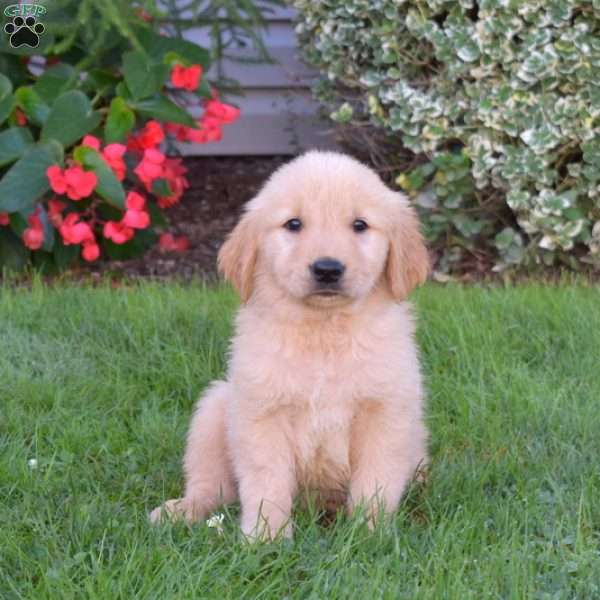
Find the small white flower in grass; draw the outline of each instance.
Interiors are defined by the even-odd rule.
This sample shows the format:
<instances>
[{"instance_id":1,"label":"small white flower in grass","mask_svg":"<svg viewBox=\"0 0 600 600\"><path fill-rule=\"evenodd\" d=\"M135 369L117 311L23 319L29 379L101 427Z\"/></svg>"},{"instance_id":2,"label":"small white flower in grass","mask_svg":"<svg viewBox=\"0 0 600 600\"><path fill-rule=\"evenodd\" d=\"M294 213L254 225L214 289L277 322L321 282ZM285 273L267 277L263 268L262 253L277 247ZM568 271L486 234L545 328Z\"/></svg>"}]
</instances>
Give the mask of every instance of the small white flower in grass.
<instances>
[{"instance_id":1,"label":"small white flower in grass","mask_svg":"<svg viewBox=\"0 0 600 600\"><path fill-rule=\"evenodd\" d=\"M33 470L38 468L38 460L35 458L30 458L27 463L29 468Z\"/></svg>"},{"instance_id":2,"label":"small white flower in grass","mask_svg":"<svg viewBox=\"0 0 600 600\"><path fill-rule=\"evenodd\" d=\"M208 519L206 521L207 526L212 528L216 528L218 534L222 536L224 532L222 524L224 520L225 516L222 512L214 514Z\"/></svg>"}]
</instances>

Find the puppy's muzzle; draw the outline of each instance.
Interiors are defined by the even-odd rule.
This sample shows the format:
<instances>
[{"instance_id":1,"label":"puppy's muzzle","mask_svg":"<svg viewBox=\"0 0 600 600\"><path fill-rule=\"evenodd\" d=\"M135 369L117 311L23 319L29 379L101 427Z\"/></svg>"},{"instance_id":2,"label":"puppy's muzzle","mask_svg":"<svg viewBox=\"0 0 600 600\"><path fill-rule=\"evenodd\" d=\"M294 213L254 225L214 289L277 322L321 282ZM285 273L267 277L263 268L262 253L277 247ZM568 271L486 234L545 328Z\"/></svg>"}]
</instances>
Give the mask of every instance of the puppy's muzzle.
<instances>
[{"instance_id":1,"label":"puppy's muzzle","mask_svg":"<svg viewBox=\"0 0 600 600\"><path fill-rule=\"evenodd\" d=\"M322 257L313 262L309 267L313 277L319 288L337 288L346 268L344 264L334 258L326 257Z\"/></svg>"}]
</instances>

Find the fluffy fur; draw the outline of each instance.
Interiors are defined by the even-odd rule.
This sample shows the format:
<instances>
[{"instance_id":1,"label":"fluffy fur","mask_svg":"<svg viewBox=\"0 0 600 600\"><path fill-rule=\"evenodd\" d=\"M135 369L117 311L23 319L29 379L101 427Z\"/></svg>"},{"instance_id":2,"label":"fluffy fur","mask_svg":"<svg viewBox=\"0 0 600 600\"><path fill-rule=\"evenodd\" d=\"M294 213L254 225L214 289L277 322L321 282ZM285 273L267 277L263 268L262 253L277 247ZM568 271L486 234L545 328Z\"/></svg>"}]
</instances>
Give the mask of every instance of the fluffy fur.
<instances>
[{"instance_id":1,"label":"fluffy fur","mask_svg":"<svg viewBox=\"0 0 600 600\"><path fill-rule=\"evenodd\" d=\"M243 303L238 313L226 380L214 382L199 401L190 426L184 463L186 482L184 498L170 500L150 514L153 522L164 516L201 520L220 504L241 500L241 529L249 537L291 536L292 501L302 492L314 492L325 504L344 502L349 512L362 503L372 520L395 511L408 482L426 458L426 430L423 423L423 393L410 306L404 301L411 290L427 278L428 259L415 215L404 196L387 188L372 170L351 158L337 153L309 152L279 169L251 202L219 253L219 269L238 291ZM320 257L335 258L346 267L338 289L329 295L320 294L310 267ZM295 217L303 222L301 231L289 231L284 224ZM368 229L357 233L352 227L356 218L366 221Z\"/></svg>"}]
</instances>

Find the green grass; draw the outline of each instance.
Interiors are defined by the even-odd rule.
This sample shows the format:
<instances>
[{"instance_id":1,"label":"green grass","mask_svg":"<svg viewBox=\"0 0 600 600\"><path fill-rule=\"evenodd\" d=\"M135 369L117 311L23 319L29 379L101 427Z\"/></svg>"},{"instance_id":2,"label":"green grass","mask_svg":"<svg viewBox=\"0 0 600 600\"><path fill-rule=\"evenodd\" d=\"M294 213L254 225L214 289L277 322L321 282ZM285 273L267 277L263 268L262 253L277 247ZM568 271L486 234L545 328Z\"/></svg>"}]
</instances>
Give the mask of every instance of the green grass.
<instances>
[{"instance_id":1,"label":"green grass","mask_svg":"<svg viewBox=\"0 0 600 600\"><path fill-rule=\"evenodd\" d=\"M110 599L239 598L307 599L340 598L520 599L525 598L589 599L600 598L600 289L580 286L546 287L529 285L508 290L428 286L415 296L420 318L419 338L429 394L428 420L431 430L432 470L427 488L413 487L391 528L369 533L358 519L341 519L325 529L307 512L296 514L295 541L253 546L243 544L236 529L236 507L227 511L222 536L204 524L148 527L146 511L181 491L180 461L192 404L208 381L223 374L225 352L236 302L229 290L144 284L126 289L63 287L48 289L36 283L31 291L0 289L0 598ZM39 462L34 470L27 465L33 457Z\"/></svg>"}]
</instances>

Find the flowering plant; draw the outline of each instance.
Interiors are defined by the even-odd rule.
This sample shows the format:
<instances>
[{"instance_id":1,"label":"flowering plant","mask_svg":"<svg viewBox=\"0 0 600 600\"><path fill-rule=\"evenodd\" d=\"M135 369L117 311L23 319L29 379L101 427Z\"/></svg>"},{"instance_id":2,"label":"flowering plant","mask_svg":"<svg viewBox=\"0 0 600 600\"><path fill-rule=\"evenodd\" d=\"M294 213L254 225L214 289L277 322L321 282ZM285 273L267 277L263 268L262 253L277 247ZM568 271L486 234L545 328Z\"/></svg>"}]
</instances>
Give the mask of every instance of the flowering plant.
<instances>
[{"instance_id":1,"label":"flowering plant","mask_svg":"<svg viewBox=\"0 0 600 600\"><path fill-rule=\"evenodd\" d=\"M0 267L20 268L29 263L62 269L80 258L90 262L102 257L123 259L140 253L158 241L166 251L184 251L188 241L161 230L167 226L163 211L179 202L188 182L182 159L166 156L173 142L209 143L221 140L223 126L237 120L240 110L221 101L215 88L204 77L209 65L209 51L180 37L168 35L153 3L144 2L144 10L125 2L92 3L63 1L44 18L45 31L37 48L0 46ZM64 8L86 6L87 13L68 28L64 28ZM112 5L118 5L119 11L106 11Z\"/></svg>"}]
</instances>

